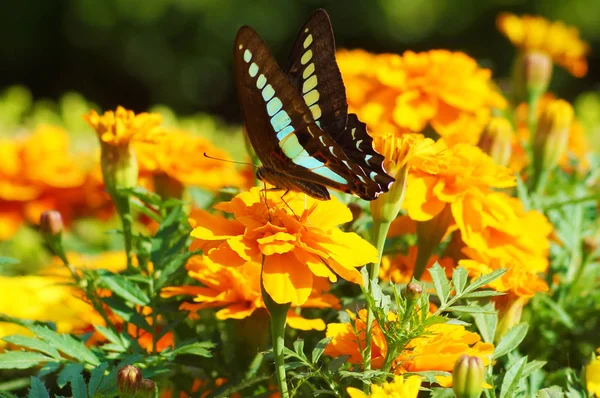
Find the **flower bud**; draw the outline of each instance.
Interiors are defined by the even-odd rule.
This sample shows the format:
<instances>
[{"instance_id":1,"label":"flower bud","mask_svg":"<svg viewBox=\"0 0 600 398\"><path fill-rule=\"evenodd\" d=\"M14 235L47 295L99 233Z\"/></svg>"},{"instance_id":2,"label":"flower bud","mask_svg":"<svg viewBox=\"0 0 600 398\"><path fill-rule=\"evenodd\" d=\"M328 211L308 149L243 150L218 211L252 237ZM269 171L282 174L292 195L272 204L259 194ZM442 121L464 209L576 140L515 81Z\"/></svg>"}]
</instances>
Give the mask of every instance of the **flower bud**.
<instances>
[{"instance_id":1,"label":"flower bud","mask_svg":"<svg viewBox=\"0 0 600 398\"><path fill-rule=\"evenodd\" d=\"M155 396L156 385L152 380L148 379L142 379L140 383L139 388L136 395L136 398L151 398Z\"/></svg>"},{"instance_id":2,"label":"flower bud","mask_svg":"<svg viewBox=\"0 0 600 398\"><path fill-rule=\"evenodd\" d=\"M512 152L512 141L514 133L511 123L507 119L499 117L492 117L490 121L480 138L478 145L483 151L492 157L496 164L504 166L508 166Z\"/></svg>"},{"instance_id":3,"label":"flower bud","mask_svg":"<svg viewBox=\"0 0 600 398\"><path fill-rule=\"evenodd\" d=\"M142 380L142 374L140 370L136 367L131 365L126 365L118 370L117 377L117 387L119 392L121 396L133 395L137 392L140 387Z\"/></svg>"},{"instance_id":4,"label":"flower bud","mask_svg":"<svg viewBox=\"0 0 600 398\"><path fill-rule=\"evenodd\" d=\"M526 53L521 57L519 66L521 75L521 79L525 93L529 98L534 97L538 98L546 92L552 76L552 61L548 54L540 52L532 51L527 53Z\"/></svg>"},{"instance_id":5,"label":"flower bud","mask_svg":"<svg viewBox=\"0 0 600 398\"><path fill-rule=\"evenodd\" d=\"M421 296L423 291L423 287L419 284L410 282L412 283L407 284L407 285L404 292L405 297L407 300L414 301L418 300Z\"/></svg>"},{"instance_id":6,"label":"flower bud","mask_svg":"<svg viewBox=\"0 0 600 398\"><path fill-rule=\"evenodd\" d=\"M111 145L101 142L101 168L105 186L107 190L112 196L116 194L119 189L124 189L136 187L138 176L138 165L133 147L129 145L121 145L117 146Z\"/></svg>"},{"instance_id":7,"label":"flower bud","mask_svg":"<svg viewBox=\"0 0 600 398\"><path fill-rule=\"evenodd\" d=\"M566 148L568 140L569 130L573 121L574 113L572 106L564 100L553 100L542 110L533 139L532 147L533 145L534 169L535 175L539 177L542 172L547 172L553 169L558 163Z\"/></svg>"},{"instance_id":8,"label":"flower bud","mask_svg":"<svg viewBox=\"0 0 600 398\"><path fill-rule=\"evenodd\" d=\"M44 238L48 239L59 236L62 234L64 227L62 217L59 211L53 210L49 210L42 213L40 217L40 230Z\"/></svg>"},{"instance_id":9,"label":"flower bud","mask_svg":"<svg viewBox=\"0 0 600 398\"><path fill-rule=\"evenodd\" d=\"M485 370L483 362L479 357L464 355L457 360L452 373L452 387L457 398L476 398L480 397L484 387L485 377Z\"/></svg>"}]
</instances>

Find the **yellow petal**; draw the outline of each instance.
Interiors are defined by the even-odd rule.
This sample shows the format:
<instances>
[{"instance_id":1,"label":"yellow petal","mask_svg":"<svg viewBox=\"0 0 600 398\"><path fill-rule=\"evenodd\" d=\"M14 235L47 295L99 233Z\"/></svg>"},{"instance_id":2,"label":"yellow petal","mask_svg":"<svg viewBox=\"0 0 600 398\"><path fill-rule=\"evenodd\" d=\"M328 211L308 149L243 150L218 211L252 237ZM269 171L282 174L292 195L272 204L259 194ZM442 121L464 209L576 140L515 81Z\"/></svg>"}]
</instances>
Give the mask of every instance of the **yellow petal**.
<instances>
[{"instance_id":1,"label":"yellow petal","mask_svg":"<svg viewBox=\"0 0 600 398\"><path fill-rule=\"evenodd\" d=\"M274 301L280 304L287 303L294 305L301 305L306 302L312 290L313 279L313 275L306 265L299 263L291 253L281 255L277 254L265 257L262 274L264 287L266 291Z\"/></svg>"}]
</instances>

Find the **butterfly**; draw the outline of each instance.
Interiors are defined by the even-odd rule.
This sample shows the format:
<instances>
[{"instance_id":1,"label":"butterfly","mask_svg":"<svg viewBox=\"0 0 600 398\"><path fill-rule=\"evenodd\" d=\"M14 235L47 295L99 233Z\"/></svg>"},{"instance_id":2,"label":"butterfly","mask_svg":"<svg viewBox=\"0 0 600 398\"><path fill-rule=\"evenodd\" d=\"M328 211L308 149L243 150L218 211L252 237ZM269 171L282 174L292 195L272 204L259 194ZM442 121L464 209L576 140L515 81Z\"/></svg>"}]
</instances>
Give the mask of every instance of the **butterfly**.
<instances>
[{"instance_id":1,"label":"butterfly","mask_svg":"<svg viewBox=\"0 0 600 398\"><path fill-rule=\"evenodd\" d=\"M372 200L389 189L394 180L383 168L384 157L374 150L373 141L367 132L366 125L354 114L348 114L348 106L342 77L335 59L335 45L331 22L326 11L318 8L309 18L299 32L293 45L285 69L281 69L258 34L248 26L241 27L236 36L234 48L234 72L238 95L249 141L262 164L256 173L258 179L269 183L278 189L302 192L319 200L329 200L330 196L327 187L358 196L366 200Z\"/></svg>"}]
</instances>

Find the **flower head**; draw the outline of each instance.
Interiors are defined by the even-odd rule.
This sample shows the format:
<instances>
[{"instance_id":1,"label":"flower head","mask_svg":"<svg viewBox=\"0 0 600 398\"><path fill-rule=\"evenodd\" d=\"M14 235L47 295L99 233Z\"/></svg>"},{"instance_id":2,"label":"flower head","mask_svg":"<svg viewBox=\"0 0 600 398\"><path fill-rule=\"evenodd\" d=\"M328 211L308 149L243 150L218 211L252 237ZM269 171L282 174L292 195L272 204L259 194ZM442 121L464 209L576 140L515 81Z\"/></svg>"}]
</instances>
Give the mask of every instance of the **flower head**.
<instances>
[{"instance_id":1,"label":"flower head","mask_svg":"<svg viewBox=\"0 0 600 398\"><path fill-rule=\"evenodd\" d=\"M218 320L231 319L240 319L248 317L257 311L265 308L265 304L262 298L260 283L261 264L257 262L247 262L238 267L229 267L214 263L206 256L195 256L190 259L186 266L190 276L204 286L185 286L169 287L162 290L161 296L166 297L177 295L192 295L194 303L184 302L179 308L193 313L204 308L223 308L217 311L216 316ZM329 288L329 283L322 278L315 278L312 293L302 307L324 308L328 307L339 309L340 305L336 296L321 293ZM302 317L293 310L289 310L287 319L288 325L294 328L305 330L313 329L324 330L326 325L322 319L307 319Z\"/></svg>"},{"instance_id":2,"label":"flower head","mask_svg":"<svg viewBox=\"0 0 600 398\"><path fill-rule=\"evenodd\" d=\"M191 247L202 249L209 259L216 263L229 266L240 266L250 261L262 263L262 280L266 291L275 302L302 305L307 301L313 289L315 277L325 277L334 283L339 276L353 283L362 284L362 276L356 268L377 260L377 250L356 234L342 232L336 226L351 220L351 211L335 199L323 202L295 193L285 195L285 204L280 194L266 191L266 196L257 187L238 195L230 201L217 204L215 208L231 215L233 219L213 215L203 210L198 210L190 221L194 228L191 234L195 239Z\"/></svg>"},{"instance_id":3,"label":"flower head","mask_svg":"<svg viewBox=\"0 0 600 398\"><path fill-rule=\"evenodd\" d=\"M374 385L369 395L355 388L350 387L346 390L351 398L416 398L419 392L419 388L421 384L421 378L416 375L405 378L402 376L395 376L393 382L387 382L380 385Z\"/></svg>"},{"instance_id":4,"label":"flower head","mask_svg":"<svg viewBox=\"0 0 600 398\"><path fill-rule=\"evenodd\" d=\"M497 19L497 24L500 31L516 46L524 52L538 51L547 54L559 65L565 68L576 77L583 77L587 72L587 62L586 57L590 50L589 45L580 38L578 30L574 27L565 25L561 22L551 22L541 17L524 15L520 17L510 13L501 13Z\"/></svg>"},{"instance_id":5,"label":"flower head","mask_svg":"<svg viewBox=\"0 0 600 398\"><path fill-rule=\"evenodd\" d=\"M491 87L491 70L479 68L475 60L463 53L444 50L435 50L419 53L408 51L402 55L390 54L375 55L361 50L347 51L338 51L337 58L346 85L350 111L355 112L367 124L374 135L389 134L421 133L429 125L440 135L453 142L477 142L478 135L489 119L491 107L505 107L505 99Z\"/></svg>"},{"instance_id":6,"label":"flower head","mask_svg":"<svg viewBox=\"0 0 600 398\"><path fill-rule=\"evenodd\" d=\"M94 110L83 116L85 121L95 130L101 143L112 146L126 146L133 141L151 141L163 134L159 127L162 121L161 115L154 113L141 113L136 115L133 111L118 106L116 111L107 111L101 116Z\"/></svg>"},{"instance_id":7,"label":"flower head","mask_svg":"<svg viewBox=\"0 0 600 398\"><path fill-rule=\"evenodd\" d=\"M592 396L595 394L595 396L600 397L600 356L598 356L587 365L586 364L584 372L585 378L586 388ZM599 354L600 353L600 349L598 349Z\"/></svg>"}]
</instances>

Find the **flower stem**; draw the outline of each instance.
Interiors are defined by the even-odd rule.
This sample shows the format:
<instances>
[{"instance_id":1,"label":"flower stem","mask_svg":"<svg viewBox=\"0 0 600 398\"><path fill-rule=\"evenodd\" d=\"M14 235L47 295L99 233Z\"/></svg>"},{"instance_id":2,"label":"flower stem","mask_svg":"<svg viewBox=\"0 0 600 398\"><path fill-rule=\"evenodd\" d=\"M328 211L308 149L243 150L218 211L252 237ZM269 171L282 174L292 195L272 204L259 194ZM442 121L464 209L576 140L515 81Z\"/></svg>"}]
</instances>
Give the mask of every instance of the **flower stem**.
<instances>
[{"instance_id":1,"label":"flower stem","mask_svg":"<svg viewBox=\"0 0 600 398\"><path fill-rule=\"evenodd\" d=\"M391 223L390 221L374 219L372 241L378 251L378 262L370 264L369 275L369 284L367 287L367 293L372 293L372 286L378 283L378 275L386 239ZM363 365L365 370L371 369L371 333L370 333L374 319L374 313L372 308L368 305L367 320L366 346Z\"/></svg>"},{"instance_id":2,"label":"flower stem","mask_svg":"<svg viewBox=\"0 0 600 398\"><path fill-rule=\"evenodd\" d=\"M266 291L261 279L261 284L262 296L265 303L266 307L270 314L270 323L273 353L275 364L275 373L279 390L282 398L289 398L289 394L287 386L284 359L284 343L287 313L292 303L279 304L275 302Z\"/></svg>"},{"instance_id":3,"label":"flower stem","mask_svg":"<svg viewBox=\"0 0 600 398\"><path fill-rule=\"evenodd\" d=\"M127 263L127 269L130 270L133 268L133 258L134 254L133 249L133 219L131 211L130 196L117 193L112 196L122 223Z\"/></svg>"}]
</instances>

